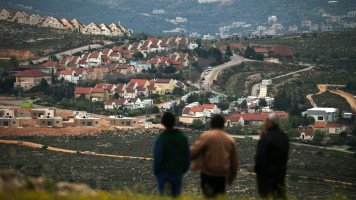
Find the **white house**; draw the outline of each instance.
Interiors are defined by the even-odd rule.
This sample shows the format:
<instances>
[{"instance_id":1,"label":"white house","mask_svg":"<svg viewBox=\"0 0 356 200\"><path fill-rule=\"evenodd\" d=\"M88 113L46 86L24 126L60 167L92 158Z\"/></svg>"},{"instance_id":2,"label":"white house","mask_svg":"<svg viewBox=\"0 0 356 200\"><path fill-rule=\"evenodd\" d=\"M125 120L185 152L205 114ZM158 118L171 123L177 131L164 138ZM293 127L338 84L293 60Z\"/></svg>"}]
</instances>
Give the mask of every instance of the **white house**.
<instances>
[{"instance_id":1,"label":"white house","mask_svg":"<svg viewBox=\"0 0 356 200\"><path fill-rule=\"evenodd\" d=\"M337 108L329 108L315 107L317 108L313 108L306 110L308 111L303 112L302 115L312 116L315 120L316 121L320 121L335 122L338 118L338 116L339 112Z\"/></svg>"},{"instance_id":2,"label":"white house","mask_svg":"<svg viewBox=\"0 0 356 200\"><path fill-rule=\"evenodd\" d=\"M245 122L242 116L235 117L231 116L227 117L225 119L225 126L227 127L231 127L238 124L242 126L244 126Z\"/></svg>"},{"instance_id":3,"label":"white house","mask_svg":"<svg viewBox=\"0 0 356 200\"><path fill-rule=\"evenodd\" d=\"M113 32L110 27L106 24L102 24L100 25L101 29L101 34L104 35L108 36L112 36L112 32Z\"/></svg>"},{"instance_id":4,"label":"white house","mask_svg":"<svg viewBox=\"0 0 356 200\"><path fill-rule=\"evenodd\" d=\"M62 72L61 70L58 78L58 80L62 80L63 79L66 81L70 82L75 83L74 77L75 71L73 70L63 70Z\"/></svg>"},{"instance_id":5,"label":"white house","mask_svg":"<svg viewBox=\"0 0 356 200\"><path fill-rule=\"evenodd\" d=\"M216 106L218 105L212 104L203 104L203 108L204 106L205 108L210 114L210 116L214 115L215 114L219 114L221 113L221 109Z\"/></svg>"},{"instance_id":6,"label":"white house","mask_svg":"<svg viewBox=\"0 0 356 200\"><path fill-rule=\"evenodd\" d=\"M102 53L100 52L94 52L90 54L89 53L88 59L88 63L90 67L98 67L101 63L101 59Z\"/></svg>"}]
</instances>

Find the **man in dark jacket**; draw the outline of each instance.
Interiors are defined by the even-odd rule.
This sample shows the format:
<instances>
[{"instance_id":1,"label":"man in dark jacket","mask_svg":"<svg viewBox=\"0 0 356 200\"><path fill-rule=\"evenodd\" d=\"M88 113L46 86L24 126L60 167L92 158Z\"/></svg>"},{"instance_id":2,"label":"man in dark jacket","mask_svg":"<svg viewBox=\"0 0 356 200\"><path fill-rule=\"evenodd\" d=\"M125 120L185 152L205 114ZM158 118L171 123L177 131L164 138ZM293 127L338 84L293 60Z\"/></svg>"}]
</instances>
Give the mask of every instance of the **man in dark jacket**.
<instances>
[{"instance_id":1,"label":"man in dark jacket","mask_svg":"<svg viewBox=\"0 0 356 200\"><path fill-rule=\"evenodd\" d=\"M174 129L175 122L175 118L173 114L169 113L165 113L162 119L162 123L165 128L164 132L160 135L156 141L154 148L154 162L153 167L154 173L157 178L158 186L161 195L165 194L166 191L168 195L175 197L181 193L182 178L184 173L188 170L190 163L190 157L189 144L186 135L177 129Z\"/></svg>"},{"instance_id":2,"label":"man in dark jacket","mask_svg":"<svg viewBox=\"0 0 356 200\"><path fill-rule=\"evenodd\" d=\"M279 117L274 114L269 114L264 123L265 128L266 132L260 134L261 137L258 143L257 152L255 159L255 171L257 174L257 178L258 192L262 198L286 199L286 191L285 178L286 174L288 157L289 149L289 141L287 136L284 132L279 129Z\"/></svg>"}]
</instances>

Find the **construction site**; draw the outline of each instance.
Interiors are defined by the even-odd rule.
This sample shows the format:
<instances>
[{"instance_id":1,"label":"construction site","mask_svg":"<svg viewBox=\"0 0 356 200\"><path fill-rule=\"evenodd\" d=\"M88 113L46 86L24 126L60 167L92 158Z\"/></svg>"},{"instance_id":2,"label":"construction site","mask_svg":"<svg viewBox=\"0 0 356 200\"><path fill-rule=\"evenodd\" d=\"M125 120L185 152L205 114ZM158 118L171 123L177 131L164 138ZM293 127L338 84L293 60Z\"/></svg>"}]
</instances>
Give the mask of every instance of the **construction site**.
<instances>
[{"instance_id":1,"label":"construction site","mask_svg":"<svg viewBox=\"0 0 356 200\"><path fill-rule=\"evenodd\" d=\"M113 116L107 117L105 116L99 117L83 111L65 111L61 109L51 108L22 108L16 105L3 103L0 103L0 137L13 136L62 136L85 135L95 135L99 134L104 130L127 129L151 127L144 124L139 124L137 118L129 118L118 116ZM112 121L117 121L117 123L113 123Z\"/></svg>"}]
</instances>

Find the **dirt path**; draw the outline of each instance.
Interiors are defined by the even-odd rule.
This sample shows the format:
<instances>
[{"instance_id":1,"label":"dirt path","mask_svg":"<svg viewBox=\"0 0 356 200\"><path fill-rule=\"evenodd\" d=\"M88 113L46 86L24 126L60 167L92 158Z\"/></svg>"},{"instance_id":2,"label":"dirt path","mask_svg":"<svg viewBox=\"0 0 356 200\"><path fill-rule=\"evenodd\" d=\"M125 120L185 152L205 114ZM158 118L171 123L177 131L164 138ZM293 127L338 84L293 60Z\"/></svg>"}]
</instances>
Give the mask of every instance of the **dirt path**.
<instances>
[{"instance_id":1,"label":"dirt path","mask_svg":"<svg viewBox=\"0 0 356 200\"><path fill-rule=\"evenodd\" d=\"M60 152L71 153L75 154L76 153L91 155L108 157L123 158L137 159L146 160L153 160L152 158L138 157L127 156L111 155L107 154L91 153L80 151L64 149L53 147L48 146L47 149L47 150ZM20 145L20 143L19 141L9 140L0 140L0 143L7 144L13 144L30 147L35 148L43 148L41 147L44 145L35 143L22 141Z\"/></svg>"},{"instance_id":2,"label":"dirt path","mask_svg":"<svg viewBox=\"0 0 356 200\"><path fill-rule=\"evenodd\" d=\"M319 90L319 92L314 94L309 94L306 96L307 98L310 102L313 107L318 107L312 98L313 95L318 95L323 93L326 91L330 91L330 92L338 95L346 99L353 111L356 111L356 100L353 95L344 91L338 89L340 88L344 88L347 86L345 85L340 85L330 84L332 85L326 84L318 84L317 86Z\"/></svg>"},{"instance_id":3,"label":"dirt path","mask_svg":"<svg viewBox=\"0 0 356 200\"><path fill-rule=\"evenodd\" d=\"M315 66L311 66L307 68L306 68L296 71L281 75L271 78L270 79L272 80L285 77L286 76L288 76L300 73L301 72L303 72L311 70L314 68L315 68ZM261 83L258 83L254 85L253 86L251 90L251 96L256 96L258 95L259 85L261 85Z\"/></svg>"},{"instance_id":4,"label":"dirt path","mask_svg":"<svg viewBox=\"0 0 356 200\"><path fill-rule=\"evenodd\" d=\"M318 93L313 94L309 94L307 95L307 99L309 100L311 104L314 108L317 107L317 106L313 99L312 98L313 95L318 95L324 93L326 91L326 87L324 87L320 85L318 85L319 91Z\"/></svg>"},{"instance_id":5,"label":"dirt path","mask_svg":"<svg viewBox=\"0 0 356 200\"><path fill-rule=\"evenodd\" d=\"M150 161L154 159L150 158L140 157L124 156L105 154L91 153L79 151L63 149L59 148L53 147L48 146L46 150L69 153L75 154L77 153L89 155L98 156L109 157L122 158L137 159L144 160L148 160ZM34 148L43 148L41 147L44 145L35 143L22 141L20 145L20 141L8 140L0 140L0 143L7 144L12 144L24 146ZM326 182L339 184L352 186L354 184L347 182L333 180L311 177L303 176L299 176L299 178L310 180L313 180ZM255 173L246 171L247 170L240 169L239 173L245 174L248 175L256 175ZM246 165L242 165L239 167L241 167Z\"/></svg>"},{"instance_id":6,"label":"dirt path","mask_svg":"<svg viewBox=\"0 0 356 200\"><path fill-rule=\"evenodd\" d=\"M328 150L336 151L346 153L355 153L346 149L350 148L347 146L330 146L326 147L313 145L309 144L305 144L296 142L291 142L291 144L293 144L297 146L304 146L312 148L317 148L321 149ZM244 138L249 137L254 140L258 140L261 138L257 135L230 135L231 137L241 139L246 139Z\"/></svg>"},{"instance_id":7,"label":"dirt path","mask_svg":"<svg viewBox=\"0 0 356 200\"><path fill-rule=\"evenodd\" d=\"M350 105L350 106L353 110L354 111L356 112L356 100L354 96L354 95L351 94L341 90L337 90L335 91L331 90L330 92L335 93L333 94L337 94L341 96L347 100L347 101Z\"/></svg>"}]
</instances>

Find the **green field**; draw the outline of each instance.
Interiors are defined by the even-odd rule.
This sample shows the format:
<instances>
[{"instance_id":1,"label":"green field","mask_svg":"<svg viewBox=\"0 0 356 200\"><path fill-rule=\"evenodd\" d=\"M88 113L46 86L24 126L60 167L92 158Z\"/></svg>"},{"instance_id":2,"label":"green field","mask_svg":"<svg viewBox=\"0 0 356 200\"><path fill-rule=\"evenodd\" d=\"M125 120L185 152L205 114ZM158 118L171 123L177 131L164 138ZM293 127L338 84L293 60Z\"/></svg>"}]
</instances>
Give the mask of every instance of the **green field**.
<instances>
[{"instance_id":1,"label":"green field","mask_svg":"<svg viewBox=\"0 0 356 200\"><path fill-rule=\"evenodd\" d=\"M131 189L139 193L149 194L156 191L156 185L152 170L152 161L122 158L116 158L102 157L90 155L72 154L32 148L22 146L1 144L0 149L2 153L0 163L0 169L14 169L28 176L33 176L37 177L45 174L57 181L63 180L71 182L86 183L95 188L109 191ZM338 153L335 157L335 153L312 147L291 146L288 174L292 173L294 178L297 174L298 180L292 179L288 181L288 190L290 195L299 198L319 197L324 198L337 193L344 194L351 198L356 198L356 192L353 187L319 180L317 178L327 179L348 182L356 185L355 171L356 161L352 154ZM114 131L95 136L74 136L52 137L34 137L0 138L3 139L22 140L68 149L110 154L147 157L152 157L152 148L157 134L148 131L138 134L134 131ZM252 140L237 139L239 154L240 171L236 183L227 189L230 197L256 197L255 176L245 172L253 172L254 155L256 150L256 142ZM199 173L189 172L185 177L183 190L185 194L195 195L199 193ZM190 143L194 142L201 132L186 130ZM304 175L309 178L299 178Z\"/></svg>"}]
</instances>

